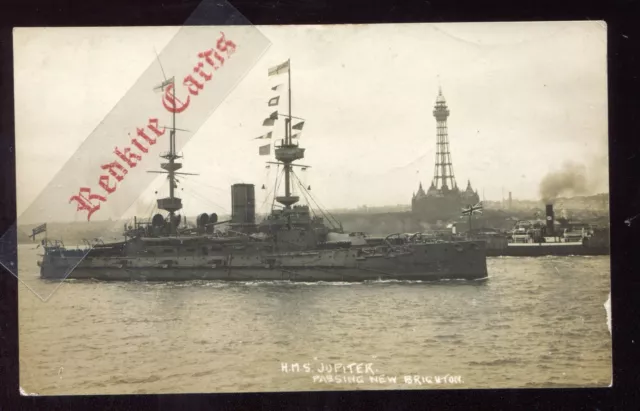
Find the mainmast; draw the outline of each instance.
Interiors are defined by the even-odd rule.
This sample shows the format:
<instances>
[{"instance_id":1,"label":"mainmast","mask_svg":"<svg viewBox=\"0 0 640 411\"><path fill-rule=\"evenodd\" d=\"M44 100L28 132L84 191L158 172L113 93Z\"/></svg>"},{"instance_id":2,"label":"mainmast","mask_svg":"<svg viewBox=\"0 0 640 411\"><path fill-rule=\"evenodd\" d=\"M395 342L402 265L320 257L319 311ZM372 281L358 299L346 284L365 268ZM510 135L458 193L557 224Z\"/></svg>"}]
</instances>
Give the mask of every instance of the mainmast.
<instances>
[{"instance_id":1,"label":"mainmast","mask_svg":"<svg viewBox=\"0 0 640 411\"><path fill-rule=\"evenodd\" d=\"M289 125L288 126L289 144L292 140L292 130L291 126L292 120L292 101L291 78L291 71L290 60L288 60L289 69L288 70L288 122L285 123Z\"/></svg>"},{"instance_id":2,"label":"mainmast","mask_svg":"<svg viewBox=\"0 0 640 411\"><path fill-rule=\"evenodd\" d=\"M285 121L285 137L281 144L275 148L275 156L277 160L283 164L285 176L285 196L276 196L276 201L283 205L286 209L290 209L292 205L299 201L299 197L291 194L291 183L292 163L297 160L304 158L304 153L305 149L299 147L298 144L293 142L292 131L292 103L291 74L290 59L286 64L288 76L288 115Z\"/></svg>"}]
</instances>

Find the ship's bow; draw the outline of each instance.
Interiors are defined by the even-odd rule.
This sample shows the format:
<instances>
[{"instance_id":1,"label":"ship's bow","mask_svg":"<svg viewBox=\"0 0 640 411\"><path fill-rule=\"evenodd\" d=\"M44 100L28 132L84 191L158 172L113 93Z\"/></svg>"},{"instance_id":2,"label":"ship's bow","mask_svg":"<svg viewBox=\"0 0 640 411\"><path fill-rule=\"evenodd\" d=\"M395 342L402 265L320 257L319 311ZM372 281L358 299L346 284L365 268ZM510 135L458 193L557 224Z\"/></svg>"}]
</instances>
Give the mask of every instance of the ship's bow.
<instances>
[{"instance_id":1,"label":"ship's bow","mask_svg":"<svg viewBox=\"0 0 640 411\"><path fill-rule=\"evenodd\" d=\"M85 255L79 251L77 252L68 252L68 255L45 254L42 259L38 264L40 268L40 277L44 279L58 279L73 278L71 274L78 266L82 261Z\"/></svg>"}]
</instances>

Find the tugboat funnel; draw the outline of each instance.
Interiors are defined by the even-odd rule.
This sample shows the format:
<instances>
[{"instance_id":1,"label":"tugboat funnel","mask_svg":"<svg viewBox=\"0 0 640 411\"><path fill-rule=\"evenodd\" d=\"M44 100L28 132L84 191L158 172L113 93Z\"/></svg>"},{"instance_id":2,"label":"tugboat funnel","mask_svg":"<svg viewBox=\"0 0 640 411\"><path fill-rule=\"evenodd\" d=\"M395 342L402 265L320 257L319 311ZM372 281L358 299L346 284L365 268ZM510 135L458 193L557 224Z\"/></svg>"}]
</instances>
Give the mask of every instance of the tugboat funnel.
<instances>
[{"instance_id":1,"label":"tugboat funnel","mask_svg":"<svg viewBox=\"0 0 640 411\"><path fill-rule=\"evenodd\" d=\"M549 236L553 236L554 234L554 214L553 205L551 204L547 204L546 207L546 235Z\"/></svg>"}]
</instances>

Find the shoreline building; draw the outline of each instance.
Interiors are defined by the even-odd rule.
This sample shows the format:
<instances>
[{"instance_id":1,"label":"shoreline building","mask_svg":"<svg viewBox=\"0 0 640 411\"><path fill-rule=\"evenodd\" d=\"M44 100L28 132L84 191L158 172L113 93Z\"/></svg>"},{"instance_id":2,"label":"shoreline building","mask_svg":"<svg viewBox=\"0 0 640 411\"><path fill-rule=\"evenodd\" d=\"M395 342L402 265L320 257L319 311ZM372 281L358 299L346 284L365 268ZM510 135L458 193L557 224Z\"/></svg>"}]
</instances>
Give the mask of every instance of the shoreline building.
<instances>
[{"instance_id":1,"label":"shoreline building","mask_svg":"<svg viewBox=\"0 0 640 411\"><path fill-rule=\"evenodd\" d=\"M473 189L468 179L466 189L460 190L457 185L453 169L448 137L447 120L450 113L440 88L432 115L436 118L437 132L436 153L434 175L431 184L425 192L421 181L417 193L413 193L412 204L412 212L414 216L422 218L428 221L446 220L460 217L462 207L477 204L480 200L477 190Z\"/></svg>"}]
</instances>

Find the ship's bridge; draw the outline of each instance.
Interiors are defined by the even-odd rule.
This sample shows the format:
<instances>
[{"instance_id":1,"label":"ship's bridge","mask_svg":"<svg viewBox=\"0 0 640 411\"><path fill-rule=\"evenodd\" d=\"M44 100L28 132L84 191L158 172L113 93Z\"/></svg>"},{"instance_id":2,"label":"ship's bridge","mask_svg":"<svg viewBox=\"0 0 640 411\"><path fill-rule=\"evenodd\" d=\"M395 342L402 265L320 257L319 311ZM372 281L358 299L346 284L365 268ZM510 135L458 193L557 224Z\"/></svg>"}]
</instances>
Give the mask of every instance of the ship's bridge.
<instances>
[{"instance_id":1,"label":"ship's bridge","mask_svg":"<svg viewBox=\"0 0 640 411\"><path fill-rule=\"evenodd\" d=\"M272 224L278 221L294 224L307 224L311 222L309 207L305 205L298 205L291 208L292 209L273 210L272 214L267 217L267 221Z\"/></svg>"}]
</instances>

